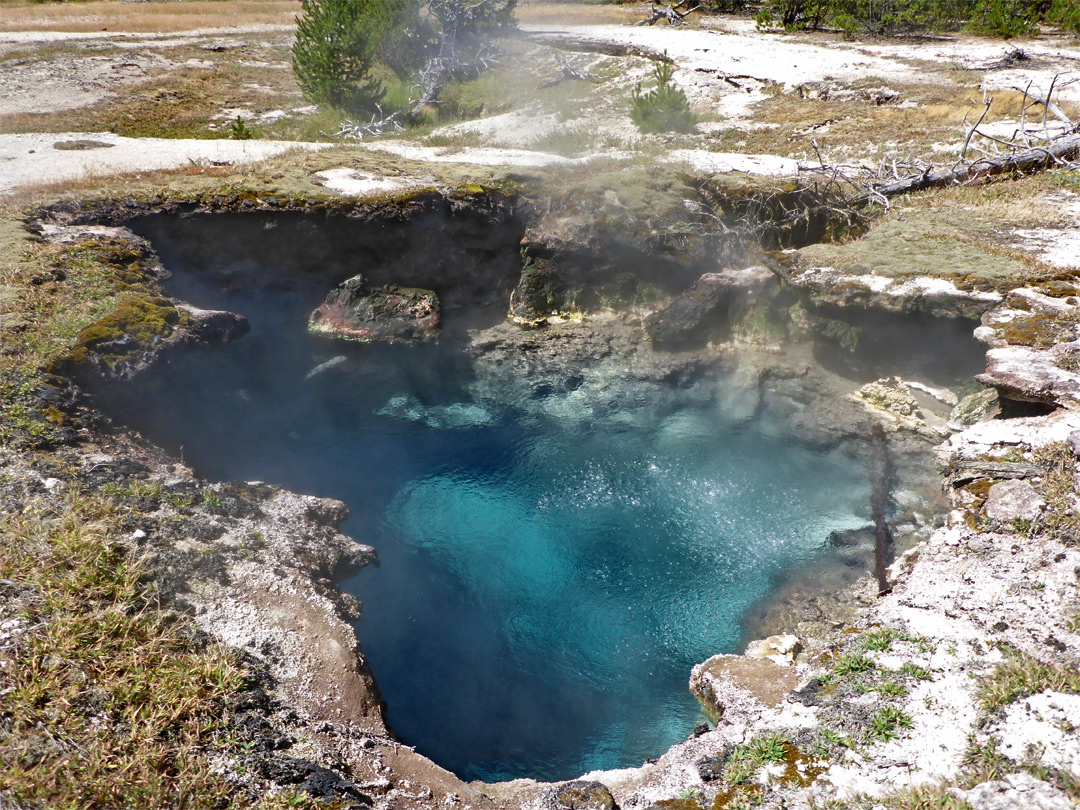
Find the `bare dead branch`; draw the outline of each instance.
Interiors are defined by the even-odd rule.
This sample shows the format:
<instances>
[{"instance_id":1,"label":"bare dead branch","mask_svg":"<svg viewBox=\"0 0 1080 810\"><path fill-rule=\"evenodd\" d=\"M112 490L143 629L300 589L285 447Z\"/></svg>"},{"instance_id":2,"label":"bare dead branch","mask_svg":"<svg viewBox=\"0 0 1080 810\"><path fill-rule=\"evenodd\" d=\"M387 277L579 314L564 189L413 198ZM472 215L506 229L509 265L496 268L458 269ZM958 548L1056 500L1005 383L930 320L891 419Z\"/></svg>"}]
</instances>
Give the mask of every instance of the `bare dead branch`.
<instances>
[{"instance_id":1,"label":"bare dead branch","mask_svg":"<svg viewBox=\"0 0 1080 810\"><path fill-rule=\"evenodd\" d=\"M669 25L685 25L685 17L694 12L700 10L701 6L697 3L683 11L679 11L680 7L688 6L688 0L680 0L678 4L671 5L666 8L653 8L649 17L631 24L635 26L651 26L661 20L666 20Z\"/></svg>"},{"instance_id":2,"label":"bare dead branch","mask_svg":"<svg viewBox=\"0 0 1080 810\"><path fill-rule=\"evenodd\" d=\"M961 160L966 158L968 146L972 137L977 131L989 110L993 100L992 96L990 98L983 101L983 110L975 124L967 131L960 153ZM965 117L965 125L966 123L966 115ZM972 101L973 104L977 103Z\"/></svg>"},{"instance_id":3,"label":"bare dead branch","mask_svg":"<svg viewBox=\"0 0 1080 810\"><path fill-rule=\"evenodd\" d=\"M537 89L543 89L555 86L567 80L575 80L596 83L601 80L591 74L584 74L579 71L569 64L565 57L558 53L558 57L561 64L561 70L559 75L540 84Z\"/></svg>"},{"instance_id":4,"label":"bare dead branch","mask_svg":"<svg viewBox=\"0 0 1080 810\"><path fill-rule=\"evenodd\" d=\"M1051 102L1048 95L1047 99L1044 99L1038 95L1030 92L1031 83L1029 82L1027 88L1022 90L1018 87L1011 88L1023 94L1026 99L1030 99L1034 105L1042 105L1045 111L1049 111L1063 123L1072 127L1073 123L1059 106ZM1051 91L1054 89L1052 84ZM1054 77L1056 82L1057 76Z\"/></svg>"}]
</instances>

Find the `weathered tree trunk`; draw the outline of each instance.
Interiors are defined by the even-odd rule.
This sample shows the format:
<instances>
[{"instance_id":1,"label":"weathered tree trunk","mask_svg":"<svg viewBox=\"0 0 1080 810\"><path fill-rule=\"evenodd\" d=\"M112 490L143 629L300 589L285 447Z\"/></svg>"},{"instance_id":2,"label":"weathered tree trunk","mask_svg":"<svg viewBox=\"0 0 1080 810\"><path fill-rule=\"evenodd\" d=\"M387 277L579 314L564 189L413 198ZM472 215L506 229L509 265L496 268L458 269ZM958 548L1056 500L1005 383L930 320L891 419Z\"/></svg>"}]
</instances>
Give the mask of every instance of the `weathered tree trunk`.
<instances>
[{"instance_id":1,"label":"weathered tree trunk","mask_svg":"<svg viewBox=\"0 0 1080 810\"><path fill-rule=\"evenodd\" d=\"M985 158L948 170L929 171L875 187L858 198L855 202L869 202L876 198L896 196L910 192L968 182L978 178L1010 172L1026 173L1046 168L1057 163L1067 162L1080 156L1080 133L1074 133L1046 146L1028 148L994 159Z\"/></svg>"}]
</instances>

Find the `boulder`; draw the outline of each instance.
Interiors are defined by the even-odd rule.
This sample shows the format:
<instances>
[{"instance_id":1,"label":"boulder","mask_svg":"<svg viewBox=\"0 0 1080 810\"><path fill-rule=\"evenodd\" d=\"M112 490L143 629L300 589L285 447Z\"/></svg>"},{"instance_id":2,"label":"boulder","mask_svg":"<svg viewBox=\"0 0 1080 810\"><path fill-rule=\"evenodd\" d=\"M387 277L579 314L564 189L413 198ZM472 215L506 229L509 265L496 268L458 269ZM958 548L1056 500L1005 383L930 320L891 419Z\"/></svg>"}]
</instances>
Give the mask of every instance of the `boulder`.
<instances>
[{"instance_id":1,"label":"boulder","mask_svg":"<svg viewBox=\"0 0 1080 810\"><path fill-rule=\"evenodd\" d=\"M1070 433L1067 443L1073 456L1080 458L1080 430Z\"/></svg>"},{"instance_id":2,"label":"boulder","mask_svg":"<svg viewBox=\"0 0 1080 810\"><path fill-rule=\"evenodd\" d=\"M54 369L87 385L106 380L129 380L168 358L174 351L193 346L225 343L242 337L250 328L244 316L228 312L204 310L157 296L133 295L121 300L113 311L81 331L68 355L57 363Z\"/></svg>"},{"instance_id":3,"label":"boulder","mask_svg":"<svg viewBox=\"0 0 1080 810\"><path fill-rule=\"evenodd\" d=\"M598 781L587 781L579 780L558 785L546 792L542 806L555 810L615 810L616 805L613 797L608 788Z\"/></svg>"},{"instance_id":4,"label":"boulder","mask_svg":"<svg viewBox=\"0 0 1080 810\"><path fill-rule=\"evenodd\" d=\"M995 483L989 489L985 506L986 515L995 521L1008 522L1018 519L1023 520L1034 520L1047 504L1032 484L1024 480L1015 479Z\"/></svg>"},{"instance_id":5,"label":"boulder","mask_svg":"<svg viewBox=\"0 0 1080 810\"><path fill-rule=\"evenodd\" d=\"M997 391L990 389L985 389L969 395L960 400L952 410L948 423L948 427L953 430L960 430L997 415L1000 411Z\"/></svg>"},{"instance_id":6,"label":"boulder","mask_svg":"<svg viewBox=\"0 0 1080 810\"><path fill-rule=\"evenodd\" d=\"M974 377L981 384L995 388L1002 398L1024 402L1031 402L1080 410L1080 374L1061 367L1059 356L1052 350L1021 346L1007 346L990 349L987 353L987 371Z\"/></svg>"},{"instance_id":7,"label":"boulder","mask_svg":"<svg viewBox=\"0 0 1080 810\"><path fill-rule=\"evenodd\" d=\"M925 421L924 416L916 399L902 379L896 377L878 379L861 387L852 396L872 410L888 414L906 422L917 423Z\"/></svg>"},{"instance_id":8,"label":"boulder","mask_svg":"<svg viewBox=\"0 0 1080 810\"><path fill-rule=\"evenodd\" d=\"M718 273L706 273L688 290L674 299L665 309L650 314L644 321L644 329L656 347L668 349L684 349L702 345L716 334L726 332L730 327L730 320L734 310L745 300L777 283L775 276L767 268L758 266L739 270L728 270Z\"/></svg>"},{"instance_id":9,"label":"boulder","mask_svg":"<svg viewBox=\"0 0 1080 810\"><path fill-rule=\"evenodd\" d=\"M1029 288L1018 288L1009 293L1003 306L986 313L975 333L976 338L987 347L987 370L975 378L982 384L996 389L1003 399L1076 409L1080 409L1080 342L1077 325L1080 315L1080 299L1071 295L1060 299Z\"/></svg>"},{"instance_id":10,"label":"boulder","mask_svg":"<svg viewBox=\"0 0 1080 810\"><path fill-rule=\"evenodd\" d=\"M328 294L324 303L312 313L309 322L309 332L341 339L365 342L381 341L388 342L430 340L437 336L440 323L440 306L437 294L430 290L389 285L371 288L361 274L347 280Z\"/></svg>"},{"instance_id":11,"label":"boulder","mask_svg":"<svg viewBox=\"0 0 1080 810\"><path fill-rule=\"evenodd\" d=\"M1068 810L1074 806L1065 793L1048 783L1037 779L1029 774L1021 772L1007 775L1001 780L982 783L958 796L968 803L975 810Z\"/></svg>"},{"instance_id":12,"label":"boulder","mask_svg":"<svg viewBox=\"0 0 1080 810\"><path fill-rule=\"evenodd\" d=\"M569 277L576 275L563 263L558 262L554 251L544 244L527 242L522 247L522 270L519 282L511 294L509 317L519 325L533 327L543 325L550 316L577 309L575 298L572 291L568 289L572 283Z\"/></svg>"},{"instance_id":13,"label":"boulder","mask_svg":"<svg viewBox=\"0 0 1080 810\"><path fill-rule=\"evenodd\" d=\"M724 777L727 763L736 747L733 743L728 743L720 750L713 754L699 758L694 764L700 778L704 782L718 781Z\"/></svg>"},{"instance_id":14,"label":"boulder","mask_svg":"<svg viewBox=\"0 0 1080 810\"><path fill-rule=\"evenodd\" d=\"M226 311L204 310L182 302L175 308L189 316L186 326L197 342L208 344L220 344L230 342L246 335L251 329L247 319L238 314Z\"/></svg>"},{"instance_id":15,"label":"boulder","mask_svg":"<svg viewBox=\"0 0 1080 810\"><path fill-rule=\"evenodd\" d=\"M794 634L784 634L771 636L762 640L752 641L748 646L744 656L754 659L766 659L782 666L791 666L794 662L794 658L802 648L800 640Z\"/></svg>"},{"instance_id":16,"label":"boulder","mask_svg":"<svg viewBox=\"0 0 1080 810\"><path fill-rule=\"evenodd\" d=\"M689 684L690 690L710 718L715 722L722 716L729 715L734 722L743 722L754 717L766 706L775 706L798 685L798 677L792 667L778 664L768 658L754 658L743 656L721 654L693 667Z\"/></svg>"}]
</instances>

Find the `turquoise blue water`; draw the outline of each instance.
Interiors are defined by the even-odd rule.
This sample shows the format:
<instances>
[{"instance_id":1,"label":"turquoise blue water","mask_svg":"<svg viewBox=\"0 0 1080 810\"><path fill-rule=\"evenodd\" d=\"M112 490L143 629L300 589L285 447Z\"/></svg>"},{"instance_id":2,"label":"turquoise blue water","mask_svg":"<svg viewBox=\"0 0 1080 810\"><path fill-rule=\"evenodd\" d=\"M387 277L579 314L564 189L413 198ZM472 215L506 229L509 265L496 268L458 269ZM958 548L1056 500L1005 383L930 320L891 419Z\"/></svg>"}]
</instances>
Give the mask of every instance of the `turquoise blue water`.
<instances>
[{"instance_id":1,"label":"turquoise blue water","mask_svg":"<svg viewBox=\"0 0 1080 810\"><path fill-rule=\"evenodd\" d=\"M236 344L179 359L162 373L106 395L112 410L212 478L266 480L303 492L343 499L353 512L343 529L376 548L382 562L344 583L365 605L356 630L387 704L387 719L402 740L467 779L568 778L592 769L638 765L687 735L702 718L686 686L691 666L715 653L736 651L742 614L781 576L821 557L829 531L865 525L869 506L865 471L804 449L777 430L727 420L719 394L730 381L706 378L685 389L642 382L621 396L592 397L588 383L570 392L538 384L535 396L476 387L476 370L454 341L427 348L332 346L304 334L305 304L254 295L225 299L187 289L186 296L203 306L226 306L250 316L253 332ZM320 373L308 374L335 354L345 358Z\"/></svg>"}]
</instances>

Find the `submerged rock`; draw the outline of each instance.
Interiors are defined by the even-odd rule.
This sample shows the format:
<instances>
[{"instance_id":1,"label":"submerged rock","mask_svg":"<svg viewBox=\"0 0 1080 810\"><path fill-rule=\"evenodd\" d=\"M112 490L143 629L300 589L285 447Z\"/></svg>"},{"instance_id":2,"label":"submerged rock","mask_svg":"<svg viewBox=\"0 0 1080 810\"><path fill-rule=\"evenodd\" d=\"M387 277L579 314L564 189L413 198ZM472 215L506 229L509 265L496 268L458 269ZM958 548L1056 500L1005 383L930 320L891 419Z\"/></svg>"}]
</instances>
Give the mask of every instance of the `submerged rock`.
<instances>
[{"instance_id":1,"label":"submerged rock","mask_svg":"<svg viewBox=\"0 0 1080 810\"><path fill-rule=\"evenodd\" d=\"M672 349L690 347L703 344L715 333L728 331L733 310L754 295L778 284L774 274L765 267L752 267L741 270L726 270L722 272L705 274L687 291L673 300L667 308L649 315L644 322L645 331L657 347Z\"/></svg>"},{"instance_id":2,"label":"submerged rock","mask_svg":"<svg viewBox=\"0 0 1080 810\"><path fill-rule=\"evenodd\" d=\"M306 374L306 379L311 379L325 372L342 365L347 362L347 358L343 355L339 355L317 365Z\"/></svg>"},{"instance_id":3,"label":"submerged rock","mask_svg":"<svg viewBox=\"0 0 1080 810\"><path fill-rule=\"evenodd\" d=\"M445 429L479 427L491 424L495 421L494 416L487 409L472 403L453 403L449 405L425 406L414 396L406 394L392 397L384 407L376 411L377 415L424 423L428 427L434 429Z\"/></svg>"},{"instance_id":4,"label":"submerged rock","mask_svg":"<svg viewBox=\"0 0 1080 810\"><path fill-rule=\"evenodd\" d=\"M309 332L336 338L366 342L379 341L387 342L428 340L437 336L440 320L440 306L437 294L430 290L389 285L371 288L361 274L347 280L328 294L324 303L312 313L309 322Z\"/></svg>"}]
</instances>

